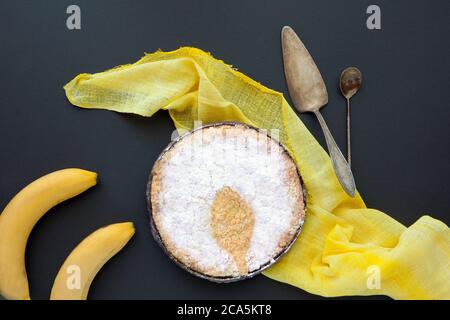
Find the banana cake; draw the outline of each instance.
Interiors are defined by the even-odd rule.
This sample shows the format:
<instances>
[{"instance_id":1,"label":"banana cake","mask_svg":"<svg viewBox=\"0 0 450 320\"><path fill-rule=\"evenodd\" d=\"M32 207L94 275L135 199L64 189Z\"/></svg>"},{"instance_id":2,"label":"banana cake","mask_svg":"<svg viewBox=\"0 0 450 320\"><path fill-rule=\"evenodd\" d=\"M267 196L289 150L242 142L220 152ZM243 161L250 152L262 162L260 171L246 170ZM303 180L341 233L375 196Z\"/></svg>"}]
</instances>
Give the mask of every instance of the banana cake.
<instances>
[{"instance_id":1,"label":"banana cake","mask_svg":"<svg viewBox=\"0 0 450 320\"><path fill-rule=\"evenodd\" d=\"M260 272L273 263L289 248L298 235L304 220L306 207L304 189L297 167L286 150L275 140L262 131L246 125L237 123L224 123L201 127L180 137L169 145L160 156L153 167L148 188L148 195L151 223L154 237L173 260L190 272L207 279L220 282L234 281L248 277Z\"/></svg>"}]
</instances>

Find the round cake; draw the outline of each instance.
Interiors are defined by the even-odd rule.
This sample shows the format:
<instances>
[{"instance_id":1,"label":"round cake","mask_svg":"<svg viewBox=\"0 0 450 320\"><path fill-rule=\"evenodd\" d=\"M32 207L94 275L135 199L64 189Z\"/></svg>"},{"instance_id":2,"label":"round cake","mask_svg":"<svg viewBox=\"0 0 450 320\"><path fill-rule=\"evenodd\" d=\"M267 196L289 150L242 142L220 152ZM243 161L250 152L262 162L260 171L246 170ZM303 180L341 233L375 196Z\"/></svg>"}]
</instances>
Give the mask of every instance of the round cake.
<instances>
[{"instance_id":1,"label":"round cake","mask_svg":"<svg viewBox=\"0 0 450 320\"><path fill-rule=\"evenodd\" d=\"M147 193L149 204L152 229L154 237L172 259L188 271L207 279L219 282L233 281L249 277L260 272L275 262L292 244L300 232L305 216L306 205L303 185L295 164L282 145L262 131L243 124L233 123L224 123L205 126L194 130L173 141L163 152L154 165L151 175Z\"/></svg>"}]
</instances>

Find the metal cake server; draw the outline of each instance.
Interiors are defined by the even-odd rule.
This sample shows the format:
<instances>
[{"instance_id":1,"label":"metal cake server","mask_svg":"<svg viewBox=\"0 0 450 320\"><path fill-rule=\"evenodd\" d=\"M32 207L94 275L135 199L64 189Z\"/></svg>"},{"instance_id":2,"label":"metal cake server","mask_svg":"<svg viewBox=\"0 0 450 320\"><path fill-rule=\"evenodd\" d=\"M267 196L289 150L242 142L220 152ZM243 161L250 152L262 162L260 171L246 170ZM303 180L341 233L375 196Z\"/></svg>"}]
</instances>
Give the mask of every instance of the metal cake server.
<instances>
[{"instance_id":1,"label":"metal cake server","mask_svg":"<svg viewBox=\"0 0 450 320\"><path fill-rule=\"evenodd\" d=\"M290 95L296 109L300 112L313 112L316 116L320 124L324 134L329 152L335 172L339 181L346 193L353 197L356 192L356 188L353 176L350 167L336 143L324 120L319 110L328 103L328 93L323 79L313 59L300 39L291 27L285 26L282 30L282 46L285 75Z\"/></svg>"}]
</instances>

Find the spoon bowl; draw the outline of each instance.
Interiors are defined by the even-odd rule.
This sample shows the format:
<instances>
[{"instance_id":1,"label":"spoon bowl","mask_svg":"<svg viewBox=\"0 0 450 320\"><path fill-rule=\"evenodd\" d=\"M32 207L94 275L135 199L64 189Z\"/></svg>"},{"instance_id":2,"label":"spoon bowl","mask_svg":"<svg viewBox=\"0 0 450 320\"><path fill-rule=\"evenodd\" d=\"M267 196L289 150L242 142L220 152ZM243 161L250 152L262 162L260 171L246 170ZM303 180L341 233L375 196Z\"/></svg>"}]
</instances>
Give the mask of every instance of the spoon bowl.
<instances>
[{"instance_id":1,"label":"spoon bowl","mask_svg":"<svg viewBox=\"0 0 450 320\"><path fill-rule=\"evenodd\" d=\"M358 68L354 67L348 67L342 71L340 78L340 88L341 92L346 99L349 99L358 92L361 86L362 82L362 73Z\"/></svg>"}]
</instances>

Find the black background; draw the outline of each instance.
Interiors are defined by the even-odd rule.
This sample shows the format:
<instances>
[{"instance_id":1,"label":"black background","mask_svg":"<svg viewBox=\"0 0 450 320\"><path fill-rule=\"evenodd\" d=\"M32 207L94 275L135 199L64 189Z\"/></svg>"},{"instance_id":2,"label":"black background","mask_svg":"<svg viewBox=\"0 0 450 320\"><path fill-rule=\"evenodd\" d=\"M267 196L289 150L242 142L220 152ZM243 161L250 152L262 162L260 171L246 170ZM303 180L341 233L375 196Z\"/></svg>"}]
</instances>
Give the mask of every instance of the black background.
<instances>
[{"instance_id":1,"label":"black background","mask_svg":"<svg viewBox=\"0 0 450 320\"><path fill-rule=\"evenodd\" d=\"M273 281L263 276L233 284L214 284L190 275L173 264L153 240L147 226L145 191L148 173L155 159L169 141L173 126L167 113L161 111L150 119L99 110L82 110L68 104L62 86L80 72L94 73L137 60L146 52L175 49L186 44L209 51L265 85L286 94L280 46L280 31L283 25L290 25L298 32L318 64L328 88L330 101L323 114L339 145L345 150L345 104L338 89L338 76L344 67L355 64L363 71L363 89L352 99L353 141L353 169L358 187L368 206L384 211L408 226L425 213L449 223L450 203L449 199L450 163L449 141L450 89L449 1L366 1L362 0L326 1L7 1L0 2L0 175L0 208L4 206L26 184L48 172L67 167L79 167L99 172L99 184L91 190L54 208L37 224L29 239L26 259L32 299L47 299L55 276L66 256L87 235L103 225L128 220L135 222L137 233L128 246L103 268L92 285L89 297L95 299L198 298L310 299L317 297L296 288ZM378 4L382 11L382 30L371 31L366 28L366 9L369 4ZM66 7L71 4L79 4L82 14L82 30L71 31L66 28ZM300 117L323 145L319 126L313 116L306 114Z\"/></svg>"}]
</instances>

